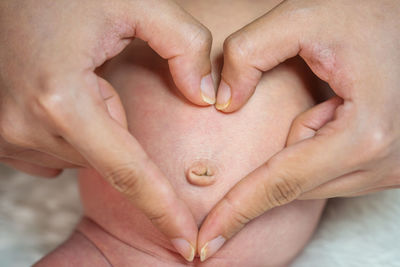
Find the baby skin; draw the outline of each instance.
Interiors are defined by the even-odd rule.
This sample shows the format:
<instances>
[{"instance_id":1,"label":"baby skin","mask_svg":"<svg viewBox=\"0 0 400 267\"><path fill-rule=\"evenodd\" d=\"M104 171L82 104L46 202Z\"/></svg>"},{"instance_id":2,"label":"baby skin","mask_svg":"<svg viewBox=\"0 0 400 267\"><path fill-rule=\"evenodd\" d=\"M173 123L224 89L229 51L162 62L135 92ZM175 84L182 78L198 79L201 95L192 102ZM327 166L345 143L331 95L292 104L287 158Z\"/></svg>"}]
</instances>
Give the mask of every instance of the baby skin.
<instances>
[{"instance_id":1,"label":"baby skin","mask_svg":"<svg viewBox=\"0 0 400 267\"><path fill-rule=\"evenodd\" d=\"M173 186L179 197L187 203L199 226L212 208L238 181L284 147L290 126L295 116L315 103L311 92L312 76L303 62L297 59L290 60L264 75L253 96L245 107L231 115L218 112L213 106L205 107L194 106L184 99L175 87L170 76L167 64L142 42L136 39L123 53L104 67L101 74L118 90L127 113L129 130L139 141ZM214 256L201 263L197 254L193 262L188 262L179 255L171 244L151 223L147 218L92 169L86 169L79 172L79 183L84 212L84 217L69 240L36 264L37 267L56 266L198 266L206 267L221 266L239 267L287 266L304 247L317 225L325 202L321 200L313 201L298 201L272 210L254 220L224 245ZM221 70L222 43L228 35L275 6L280 1L266 0L251 1L247 0L183 0L177 2L212 31L214 37L212 55L214 70ZM213 78L220 80L216 71Z\"/></svg>"}]
</instances>

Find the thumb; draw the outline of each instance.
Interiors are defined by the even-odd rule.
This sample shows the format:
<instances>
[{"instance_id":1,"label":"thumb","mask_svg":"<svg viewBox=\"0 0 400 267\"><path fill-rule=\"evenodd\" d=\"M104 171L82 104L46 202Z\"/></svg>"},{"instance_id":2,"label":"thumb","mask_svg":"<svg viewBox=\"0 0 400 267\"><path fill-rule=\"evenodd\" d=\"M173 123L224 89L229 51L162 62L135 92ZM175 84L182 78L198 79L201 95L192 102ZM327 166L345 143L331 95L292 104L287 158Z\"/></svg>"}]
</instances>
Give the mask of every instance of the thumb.
<instances>
[{"instance_id":1,"label":"thumb","mask_svg":"<svg viewBox=\"0 0 400 267\"><path fill-rule=\"evenodd\" d=\"M302 194L330 180L352 171L350 164L345 156L338 159L337 155L346 155L346 150L349 146L346 142L350 138L346 138L347 132L336 131L332 134L327 132L323 134L317 134L311 138L308 138L311 134L308 130L323 124L332 118L333 111L341 99L333 98L300 116L292 128L288 143L294 143L275 155L265 164L256 169L232 188L218 204L214 207L205 220L199 232L198 243L199 253L203 261L216 252L222 244L228 240L249 222L272 208L286 204L296 199ZM302 142L298 140L306 137Z\"/></svg>"},{"instance_id":2,"label":"thumb","mask_svg":"<svg viewBox=\"0 0 400 267\"><path fill-rule=\"evenodd\" d=\"M136 139L127 131L125 115L118 95L112 87L104 81L100 79L98 91L91 89L84 89L87 85L81 85L80 96L69 108L72 114L79 114L79 116L68 116L67 123L63 126L60 134L102 175L114 188L120 192L148 217L151 221L172 243L178 252L189 261L192 261L197 242L197 226L189 209L183 201L179 199L172 186L160 170L151 160ZM83 106L85 112L80 112ZM104 106L104 98L106 103Z\"/></svg>"}]
</instances>

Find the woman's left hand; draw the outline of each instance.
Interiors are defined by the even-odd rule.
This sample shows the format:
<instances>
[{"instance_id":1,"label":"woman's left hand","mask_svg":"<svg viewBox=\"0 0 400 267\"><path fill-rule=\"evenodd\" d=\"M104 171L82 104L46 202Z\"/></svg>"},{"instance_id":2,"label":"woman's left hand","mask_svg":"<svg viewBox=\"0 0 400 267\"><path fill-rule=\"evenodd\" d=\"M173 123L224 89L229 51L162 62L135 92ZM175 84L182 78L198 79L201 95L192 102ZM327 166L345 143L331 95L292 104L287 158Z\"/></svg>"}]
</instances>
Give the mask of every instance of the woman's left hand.
<instances>
[{"instance_id":1,"label":"woman's left hand","mask_svg":"<svg viewBox=\"0 0 400 267\"><path fill-rule=\"evenodd\" d=\"M231 112L240 108L253 93L263 72L296 55L300 55L318 77L327 82L338 96L312 108L299 116L292 125L287 142L288 146L242 180L213 208L201 227L198 240L199 253L202 261L213 254L230 238L253 219L271 209L288 203L296 199L318 199L342 196L353 196L400 186L400 0L353 0L286 0L270 12L256 20L232 35L226 40L224 48L224 65L217 98L217 108L225 112Z\"/></svg>"}]
</instances>

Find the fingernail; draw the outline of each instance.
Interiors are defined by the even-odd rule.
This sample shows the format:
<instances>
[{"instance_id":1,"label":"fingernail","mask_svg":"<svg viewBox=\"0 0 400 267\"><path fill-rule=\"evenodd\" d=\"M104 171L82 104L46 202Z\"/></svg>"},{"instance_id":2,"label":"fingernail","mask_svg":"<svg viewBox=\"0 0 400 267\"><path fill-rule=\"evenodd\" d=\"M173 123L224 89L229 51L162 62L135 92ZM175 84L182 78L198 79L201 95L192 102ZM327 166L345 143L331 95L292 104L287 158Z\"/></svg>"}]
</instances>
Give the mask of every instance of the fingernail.
<instances>
[{"instance_id":1,"label":"fingernail","mask_svg":"<svg viewBox=\"0 0 400 267\"><path fill-rule=\"evenodd\" d=\"M193 246L190 243L183 239L179 238L175 239L172 239L171 242L175 248L187 261L192 262L194 258L195 254L195 250Z\"/></svg>"},{"instance_id":2,"label":"fingernail","mask_svg":"<svg viewBox=\"0 0 400 267\"><path fill-rule=\"evenodd\" d=\"M213 81L210 73L209 75L207 75L202 78L200 87L201 89L201 94L203 101L207 103L212 105L215 104L215 91Z\"/></svg>"},{"instance_id":3,"label":"fingernail","mask_svg":"<svg viewBox=\"0 0 400 267\"><path fill-rule=\"evenodd\" d=\"M201 250L200 255L200 259L202 262L217 252L226 241L225 237L219 236L218 237L206 243Z\"/></svg>"},{"instance_id":4,"label":"fingernail","mask_svg":"<svg viewBox=\"0 0 400 267\"><path fill-rule=\"evenodd\" d=\"M229 85L222 79L220 84L219 86L217 98L216 108L219 110L223 110L227 108L230 105L231 101L231 89Z\"/></svg>"}]
</instances>

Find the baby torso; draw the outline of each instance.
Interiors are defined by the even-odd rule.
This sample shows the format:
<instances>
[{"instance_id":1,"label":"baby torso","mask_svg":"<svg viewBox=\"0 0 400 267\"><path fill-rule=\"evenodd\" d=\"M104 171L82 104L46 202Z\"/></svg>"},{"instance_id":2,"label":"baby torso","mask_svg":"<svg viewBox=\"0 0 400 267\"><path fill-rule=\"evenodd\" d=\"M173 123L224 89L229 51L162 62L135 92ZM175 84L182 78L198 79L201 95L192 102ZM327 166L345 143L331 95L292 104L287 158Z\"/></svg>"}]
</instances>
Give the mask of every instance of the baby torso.
<instances>
[{"instance_id":1,"label":"baby torso","mask_svg":"<svg viewBox=\"0 0 400 267\"><path fill-rule=\"evenodd\" d=\"M314 101L308 87L309 74L304 64L296 59L282 65L264 75L254 95L246 106L232 114L219 113L214 107L202 107L194 106L183 98L175 87L169 74L167 64L153 52L141 41L135 41L125 52L105 67L104 76L118 90L127 113L129 129L171 183L179 196L187 203L199 225L218 200L243 177L266 161L284 146L291 123L295 116L312 105ZM195 266L278 266L286 264L301 250L314 230L323 207L323 201L297 201L283 207L277 208L254 220L222 248L215 256L204 263L195 262ZM135 207L114 190L92 170L83 170L80 175L80 185L85 214L112 236L143 254L137 253L137 262L154 260L159 261L159 266L176 266L185 263L169 243ZM210 29L214 37L212 57L215 69L221 67L222 41L232 32L261 14L265 13L279 1L180 1L183 6ZM137 266L134 259L128 258L125 266Z\"/></svg>"}]
</instances>

